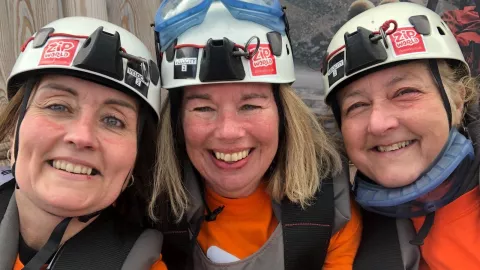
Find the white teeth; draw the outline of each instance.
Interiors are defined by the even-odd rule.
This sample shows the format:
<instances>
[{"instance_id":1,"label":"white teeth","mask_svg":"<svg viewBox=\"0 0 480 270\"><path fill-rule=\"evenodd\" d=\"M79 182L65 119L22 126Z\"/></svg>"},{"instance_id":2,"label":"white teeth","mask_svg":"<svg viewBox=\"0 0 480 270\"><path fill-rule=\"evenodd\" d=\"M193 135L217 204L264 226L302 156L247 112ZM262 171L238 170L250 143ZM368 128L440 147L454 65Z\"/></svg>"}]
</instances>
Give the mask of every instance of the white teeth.
<instances>
[{"instance_id":1,"label":"white teeth","mask_svg":"<svg viewBox=\"0 0 480 270\"><path fill-rule=\"evenodd\" d=\"M77 174L81 173L82 169L82 166L77 166L79 165L75 166L74 170L72 171Z\"/></svg>"},{"instance_id":2,"label":"white teeth","mask_svg":"<svg viewBox=\"0 0 480 270\"><path fill-rule=\"evenodd\" d=\"M53 163L53 167L57 169L62 170L73 173L78 174L84 174L91 175L93 169L91 168L76 164L71 163L64 161L58 160L54 160Z\"/></svg>"},{"instance_id":3,"label":"white teeth","mask_svg":"<svg viewBox=\"0 0 480 270\"><path fill-rule=\"evenodd\" d=\"M402 142L401 142L387 146L377 146L377 150L380 152L385 152L394 151L403 148L407 146L414 141L404 141Z\"/></svg>"},{"instance_id":4,"label":"white teeth","mask_svg":"<svg viewBox=\"0 0 480 270\"><path fill-rule=\"evenodd\" d=\"M67 163L66 169L65 170L69 172L73 172L73 167L75 166L71 163Z\"/></svg>"},{"instance_id":5,"label":"white teeth","mask_svg":"<svg viewBox=\"0 0 480 270\"><path fill-rule=\"evenodd\" d=\"M234 153L229 153L227 154L219 152L214 152L216 158L227 162L234 162L238 161L247 157L250 151L251 150L246 150L242 151Z\"/></svg>"}]
</instances>

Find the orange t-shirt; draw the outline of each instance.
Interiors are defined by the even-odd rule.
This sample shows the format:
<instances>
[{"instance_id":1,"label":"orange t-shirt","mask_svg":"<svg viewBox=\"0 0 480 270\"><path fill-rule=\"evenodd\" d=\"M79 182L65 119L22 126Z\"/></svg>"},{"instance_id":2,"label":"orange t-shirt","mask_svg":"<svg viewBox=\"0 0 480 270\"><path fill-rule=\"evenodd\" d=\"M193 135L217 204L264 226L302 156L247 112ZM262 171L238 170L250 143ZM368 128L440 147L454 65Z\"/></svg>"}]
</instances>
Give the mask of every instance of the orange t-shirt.
<instances>
[{"instance_id":1,"label":"orange t-shirt","mask_svg":"<svg viewBox=\"0 0 480 270\"><path fill-rule=\"evenodd\" d=\"M158 259L153 266L149 269L153 270L167 270L167 268L165 264L161 259L161 255L159 259L159 261ZM14 265L13 270L22 270L24 267L23 263L20 260L18 255ZM43 269L40 270L42 270L46 269L47 265L45 265Z\"/></svg>"},{"instance_id":2,"label":"orange t-shirt","mask_svg":"<svg viewBox=\"0 0 480 270\"><path fill-rule=\"evenodd\" d=\"M269 238L279 223L274 214L270 197L265 190L266 184L261 184L254 193L247 197L236 199L230 199L222 197L215 193L210 189L206 188L206 200L210 209L215 209L222 205L226 206L218 216L216 220L212 222L203 222L201 229L197 238L199 244L206 256L215 262L224 263L241 260L258 251ZM353 262L361 239L361 235L362 225L359 211L352 203L352 219L338 232L332 236L328 250L328 252L323 269L352 269Z\"/></svg>"},{"instance_id":3,"label":"orange t-shirt","mask_svg":"<svg viewBox=\"0 0 480 270\"><path fill-rule=\"evenodd\" d=\"M436 211L433 225L424 242L421 247L422 257L421 270L436 269L480 269L480 253L478 250L478 243L480 243L480 192L479 188L475 188L449 204ZM425 217L412 218L417 233L423 224Z\"/></svg>"}]
</instances>

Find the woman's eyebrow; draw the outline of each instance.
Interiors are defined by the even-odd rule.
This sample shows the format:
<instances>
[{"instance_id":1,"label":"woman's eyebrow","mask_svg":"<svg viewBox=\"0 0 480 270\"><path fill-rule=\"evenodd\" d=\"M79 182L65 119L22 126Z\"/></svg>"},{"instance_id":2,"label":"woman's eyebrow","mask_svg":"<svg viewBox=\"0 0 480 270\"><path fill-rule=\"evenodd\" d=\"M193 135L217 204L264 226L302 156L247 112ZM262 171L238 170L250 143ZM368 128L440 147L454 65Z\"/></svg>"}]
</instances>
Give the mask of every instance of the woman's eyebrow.
<instances>
[{"instance_id":1,"label":"woman's eyebrow","mask_svg":"<svg viewBox=\"0 0 480 270\"><path fill-rule=\"evenodd\" d=\"M186 96L186 100L188 101L196 99L210 100L211 98L209 94L197 94L193 93L195 94L190 94Z\"/></svg>"},{"instance_id":2,"label":"woman's eyebrow","mask_svg":"<svg viewBox=\"0 0 480 270\"><path fill-rule=\"evenodd\" d=\"M134 111L135 112L137 112L137 108L129 102L123 100L115 99L108 99L103 103L106 105L118 105L123 107L128 108Z\"/></svg>"},{"instance_id":3,"label":"woman's eyebrow","mask_svg":"<svg viewBox=\"0 0 480 270\"><path fill-rule=\"evenodd\" d=\"M242 95L241 100L244 101L257 98L266 99L268 98L268 96L264 94L254 93L249 93L251 94L246 94Z\"/></svg>"},{"instance_id":4,"label":"woman's eyebrow","mask_svg":"<svg viewBox=\"0 0 480 270\"><path fill-rule=\"evenodd\" d=\"M61 84L55 83L51 82L53 83L50 83L40 86L39 89L40 90L45 88L58 90L67 92L71 94L76 97L78 96L78 94L77 90L74 89Z\"/></svg>"},{"instance_id":5,"label":"woman's eyebrow","mask_svg":"<svg viewBox=\"0 0 480 270\"><path fill-rule=\"evenodd\" d=\"M384 87L390 87L400 82L408 80L410 81L413 80L423 80L418 76L409 72L405 73L396 75L391 79L384 84Z\"/></svg>"}]
</instances>

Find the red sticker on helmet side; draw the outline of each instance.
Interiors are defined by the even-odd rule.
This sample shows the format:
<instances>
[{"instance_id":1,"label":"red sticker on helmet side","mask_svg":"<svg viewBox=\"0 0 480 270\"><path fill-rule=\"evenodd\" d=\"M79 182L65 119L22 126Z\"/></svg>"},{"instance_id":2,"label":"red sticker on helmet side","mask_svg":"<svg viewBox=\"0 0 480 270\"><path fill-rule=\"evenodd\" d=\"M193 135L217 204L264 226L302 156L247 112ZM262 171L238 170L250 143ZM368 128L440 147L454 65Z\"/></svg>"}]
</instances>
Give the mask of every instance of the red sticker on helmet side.
<instances>
[{"instance_id":1,"label":"red sticker on helmet side","mask_svg":"<svg viewBox=\"0 0 480 270\"><path fill-rule=\"evenodd\" d=\"M398 28L393 34L389 35L393 48L394 54L397 56L408 54L426 52L426 50L422 35L417 32L413 27L404 27L402 28Z\"/></svg>"},{"instance_id":2,"label":"red sticker on helmet side","mask_svg":"<svg viewBox=\"0 0 480 270\"><path fill-rule=\"evenodd\" d=\"M250 67L252 74L252 76L273 75L277 74L275 57L271 51L269 44L260 44L259 50L250 60ZM251 54L255 49L257 44L250 44L248 47L248 50Z\"/></svg>"},{"instance_id":3,"label":"red sticker on helmet side","mask_svg":"<svg viewBox=\"0 0 480 270\"><path fill-rule=\"evenodd\" d=\"M61 65L70 66L73 60L76 51L78 46L79 40L71 39L54 39L49 41L45 46L40 60L39 65Z\"/></svg>"}]
</instances>

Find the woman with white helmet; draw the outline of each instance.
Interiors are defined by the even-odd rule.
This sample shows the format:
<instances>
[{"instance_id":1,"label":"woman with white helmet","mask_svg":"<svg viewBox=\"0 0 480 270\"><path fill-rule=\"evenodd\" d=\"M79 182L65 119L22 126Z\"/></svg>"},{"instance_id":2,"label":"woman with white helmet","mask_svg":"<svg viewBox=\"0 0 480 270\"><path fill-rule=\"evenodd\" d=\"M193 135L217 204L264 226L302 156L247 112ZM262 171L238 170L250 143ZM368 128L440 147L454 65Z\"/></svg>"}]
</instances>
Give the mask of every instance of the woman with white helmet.
<instances>
[{"instance_id":1,"label":"woman with white helmet","mask_svg":"<svg viewBox=\"0 0 480 270\"><path fill-rule=\"evenodd\" d=\"M394 262L389 244L396 242L400 253L397 257L400 268L390 268L384 264L380 268L391 269L474 269L480 268L480 255L475 250L480 237L477 231L480 223L479 157L478 103L477 94L478 86L470 74L469 68L451 31L436 13L420 5L409 3L393 3L379 6L366 11L349 20L334 36L329 46L323 72L328 94L326 98L331 107L341 130L348 156L358 170L355 177L353 189L357 202L366 210L363 239L371 247L378 246L377 251L385 250ZM369 223L369 218L384 221L380 224ZM381 253L370 250L374 257L382 257ZM377 264L364 269L376 269ZM359 256L364 255L361 246ZM422 256L420 261L418 245Z\"/></svg>"},{"instance_id":2,"label":"woman with white helmet","mask_svg":"<svg viewBox=\"0 0 480 270\"><path fill-rule=\"evenodd\" d=\"M155 141L160 103L160 82L158 69L144 44L131 33L115 25L92 18L70 17L52 22L41 29L25 42L7 83L7 89L10 102L0 117L0 140L10 137L13 142L9 156L12 167L13 181L3 181L0 190L1 219L0 230L0 264L3 269L165 269L163 262L159 260L162 243L162 233L145 227L148 221L146 213L153 177L153 167L155 163Z\"/></svg>"},{"instance_id":3,"label":"woman with white helmet","mask_svg":"<svg viewBox=\"0 0 480 270\"><path fill-rule=\"evenodd\" d=\"M351 269L360 238L361 226L358 210L350 205L347 174L341 171L341 160L332 141L328 138L310 110L301 100L290 85L295 80L292 51L285 14L278 1L245 1L233 0L211 1L166 1L161 4L156 16L158 52L163 87L170 92L160 115L159 155L163 160L158 165L153 198L168 196L171 205L163 211L171 216L162 224L165 237L163 257L169 269L323 269ZM153 202L150 211L160 211Z\"/></svg>"}]
</instances>

